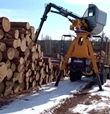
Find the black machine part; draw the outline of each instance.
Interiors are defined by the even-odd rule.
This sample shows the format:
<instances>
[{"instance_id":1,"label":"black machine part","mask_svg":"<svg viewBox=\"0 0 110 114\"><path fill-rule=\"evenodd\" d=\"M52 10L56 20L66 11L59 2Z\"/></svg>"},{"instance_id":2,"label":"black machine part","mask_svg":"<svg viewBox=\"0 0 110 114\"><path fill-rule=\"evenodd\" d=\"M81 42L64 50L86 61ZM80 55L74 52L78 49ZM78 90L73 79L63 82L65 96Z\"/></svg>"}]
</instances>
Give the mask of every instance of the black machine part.
<instances>
[{"instance_id":1,"label":"black machine part","mask_svg":"<svg viewBox=\"0 0 110 114\"><path fill-rule=\"evenodd\" d=\"M41 21L37 30L36 33L35 43L37 43L37 40L41 31L43 25L47 18L47 15L50 11L54 13L59 14L67 18L68 18L68 19L71 23L72 21L73 20L68 17L71 17L75 19L84 20L85 20L88 26L88 28L86 28L87 31L92 33L95 34L100 33L105 25L106 23L106 18L107 16L105 12L103 12L97 8L98 7L93 4L89 4L88 8L85 13L83 17L81 17L76 14L72 12L67 10L60 6L58 6L52 3L50 3L46 5L45 10L41 19ZM51 11L51 8L53 8L57 10L58 10L58 12L56 11ZM89 14L93 13L92 14L92 15Z\"/></svg>"}]
</instances>

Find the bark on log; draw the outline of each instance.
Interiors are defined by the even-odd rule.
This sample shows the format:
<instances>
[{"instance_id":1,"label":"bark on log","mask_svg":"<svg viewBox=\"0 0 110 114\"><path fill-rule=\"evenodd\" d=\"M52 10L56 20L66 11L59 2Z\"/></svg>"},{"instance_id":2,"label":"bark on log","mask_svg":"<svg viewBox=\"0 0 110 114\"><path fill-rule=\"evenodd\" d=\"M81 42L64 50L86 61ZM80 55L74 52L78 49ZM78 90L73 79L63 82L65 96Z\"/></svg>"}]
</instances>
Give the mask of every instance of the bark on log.
<instances>
[{"instance_id":1,"label":"bark on log","mask_svg":"<svg viewBox=\"0 0 110 114\"><path fill-rule=\"evenodd\" d=\"M19 57L21 52L19 51L15 48L14 51L15 49L15 58L18 58Z\"/></svg>"},{"instance_id":2,"label":"bark on log","mask_svg":"<svg viewBox=\"0 0 110 114\"><path fill-rule=\"evenodd\" d=\"M4 91L5 87L4 82L1 82L0 85L0 94Z\"/></svg>"},{"instance_id":3,"label":"bark on log","mask_svg":"<svg viewBox=\"0 0 110 114\"><path fill-rule=\"evenodd\" d=\"M10 30L9 32L5 34L5 38L6 37L9 39L18 39L19 35L19 30Z\"/></svg>"},{"instance_id":4,"label":"bark on log","mask_svg":"<svg viewBox=\"0 0 110 114\"><path fill-rule=\"evenodd\" d=\"M25 63L23 62L25 62L23 57L19 57L17 58L13 58L11 61L16 64L19 65L17 64L21 64L21 65Z\"/></svg>"},{"instance_id":5,"label":"bark on log","mask_svg":"<svg viewBox=\"0 0 110 114\"><path fill-rule=\"evenodd\" d=\"M11 27L13 28L14 27L19 28L23 28L28 30L30 28L30 24L27 22L11 22Z\"/></svg>"},{"instance_id":6,"label":"bark on log","mask_svg":"<svg viewBox=\"0 0 110 114\"><path fill-rule=\"evenodd\" d=\"M0 62L2 60L3 56L1 50L0 53Z\"/></svg>"},{"instance_id":7,"label":"bark on log","mask_svg":"<svg viewBox=\"0 0 110 114\"><path fill-rule=\"evenodd\" d=\"M28 35L29 33L30 32L24 29L19 29L19 34L22 35L20 34Z\"/></svg>"},{"instance_id":8,"label":"bark on log","mask_svg":"<svg viewBox=\"0 0 110 114\"><path fill-rule=\"evenodd\" d=\"M4 43L6 46L11 47L17 48L18 46L18 40L12 39L0 39L0 42Z\"/></svg>"},{"instance_id":9,"label":"bark on log","mask_svg":"<svg viewBox=\"0 0 110 114\"><path fill-rule=\"evenodd\" d=\"M1 28L0 30L0 38L1 40L4 36L4 32Z\"/></svg>"},{"instance_id":10,"label":"bark on log","mask_svg":"<svg viewBox=\"0 0 110 114\"><path fill-rule=\"evenodd\" d=\"M45 54L44 56L48 57L52 57L60 59L60 55L58 54Z\"/></svg>"}]
</instances>

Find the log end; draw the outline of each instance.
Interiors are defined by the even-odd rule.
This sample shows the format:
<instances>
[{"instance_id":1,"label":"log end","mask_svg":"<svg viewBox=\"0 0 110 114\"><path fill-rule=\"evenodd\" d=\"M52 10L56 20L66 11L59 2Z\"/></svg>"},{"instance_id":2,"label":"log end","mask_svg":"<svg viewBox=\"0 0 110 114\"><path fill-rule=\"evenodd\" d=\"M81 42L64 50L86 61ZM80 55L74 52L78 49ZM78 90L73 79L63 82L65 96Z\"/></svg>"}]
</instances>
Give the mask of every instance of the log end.
<instances>
[{"instance_id":1,"label":"log end","mask_svg":"<svg viewBox=\"0 0 110 114\"><path fill-rule=\"evenodd\" d=\"M7 17L3 17L2 20L2 26L4 31L7 32L10 30L11 26L9 19Z\"/></svg>"}]
</instances>

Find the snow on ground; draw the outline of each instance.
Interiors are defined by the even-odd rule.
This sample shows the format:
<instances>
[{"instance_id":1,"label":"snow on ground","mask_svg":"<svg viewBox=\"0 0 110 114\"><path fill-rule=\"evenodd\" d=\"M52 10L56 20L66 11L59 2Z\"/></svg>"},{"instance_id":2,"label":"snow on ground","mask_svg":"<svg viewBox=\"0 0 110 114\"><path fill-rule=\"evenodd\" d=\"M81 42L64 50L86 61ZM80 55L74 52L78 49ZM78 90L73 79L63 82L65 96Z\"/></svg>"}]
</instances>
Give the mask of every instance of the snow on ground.
<instances>
[{"instance_id":1,"label":"snow on ground","mask_svg":"<svg viewBox=\"0 0 110 114\"><path fill-rule=\"evenodd\" d=\"M8 105L4 106L0 111L0 114L39 114L45 110L47 110L55 106L60 106L57 104L61 103L62 100L67 98L74 97L73 99L78 99L73 96L73 95L77 90L81 90L90 80L91 79L87 78L84 77L81 81L73 82L71 83L67 77L64 81L60 81L59 86L57 87L54 86L55 83L54 82L50 84L42 86L42 90L41 90L37 93L35 93L31 95L14 100L13 102ZM78 105L75 105L67 109L68 110L69 110L75 114L75 113L80 114L110 114L110 80L106 80L108 81L102 86L104 90L105 91L98 91L98 89L99 89L97 85L94 85L92 90L89 91L89 94L81 96L79 98L76 103Z\"/></svg>"},{"instance_id":2,"label":"snow on ground","mask_svg":"<svg viewBox=\"0 0 110 114\"><path fill-rule=\"evenodd\" d=\"M82 103L78 104L77 106L72 108L72 110L71 108L72 112L82 114L110 114L110 80L106 80L108 81L101 87L103 87L103 91L98 91L97 92L98 88L99 87L93 86L93 88L90 92L89 90L90 95L89 98L85 99L86 100ZM90 100L91 96L92 97L95 96L95 100ZM88 104L84 102L86 102L87 102L88 99L89 103Z\"/></svg>"},{"instance_id":3,"label":"snow on ground","mask_svg":"<svg viewBox=\"0 0 110 114\"><path fill-rule=\"evenodd\" d=\"M18 99L15 100L11 103L10 104L3 107L2 108L0 111L0 114L39 114L45 110L46 110L56 105L58 105L58 104L61 100L66 98L71 97L71 96L74 91L82 89L85 85L86 84L91 80L89 79L84 77L82 80L76 82L72 82L72 84L67 77L65 80L61 81L60 82L58 87L56 87L54 86L54 82L50 84L46 85L44 85L42 86L42 90L37 93L35 93L31 95Z\"/></svg>"}]
</instances>

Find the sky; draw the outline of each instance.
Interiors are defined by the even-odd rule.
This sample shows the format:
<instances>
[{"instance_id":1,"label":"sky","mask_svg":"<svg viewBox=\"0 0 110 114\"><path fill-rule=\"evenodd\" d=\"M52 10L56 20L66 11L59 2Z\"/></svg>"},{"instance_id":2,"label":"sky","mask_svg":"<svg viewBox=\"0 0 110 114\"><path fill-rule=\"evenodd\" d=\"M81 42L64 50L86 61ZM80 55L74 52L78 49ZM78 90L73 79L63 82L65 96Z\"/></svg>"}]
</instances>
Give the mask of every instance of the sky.
<instances>
[{"instance_id":1,"label":"sky","mask_svg":"<svg viewBox=\"0 0 110 114\"><path fill-rule=\"evenodd\" d=\"M35 29L37 29L40 23L42 15L43 15L45 8L45 4L50 3L50 2L69 10L76 14L80 16L83 16L84 13L88 7L88 4L91 3L95 4L96 5L102 10L107 13L107 23L105 27L104 26L104 31L107 37L108 36L110 35L109 31L110 19L109 11L110 13L110 1L108 0L80 0L82 1L74 0L1 0L0 7L0 15L1 17L6 16L10 21L23 22L21 21L28 22L29 22L30 25L35 27ZM43 36L48 35L52 37L52 39L58 39L60 40L63 34L73 34L73 31L69 30L71 24L68 20L68 19L60 15L56 14L54 14L50 12L49 14L48 12L48 17L44 24L40 34L39 39L41 39L41 35L43 34Z\"/></svg>"}]
</instances>

